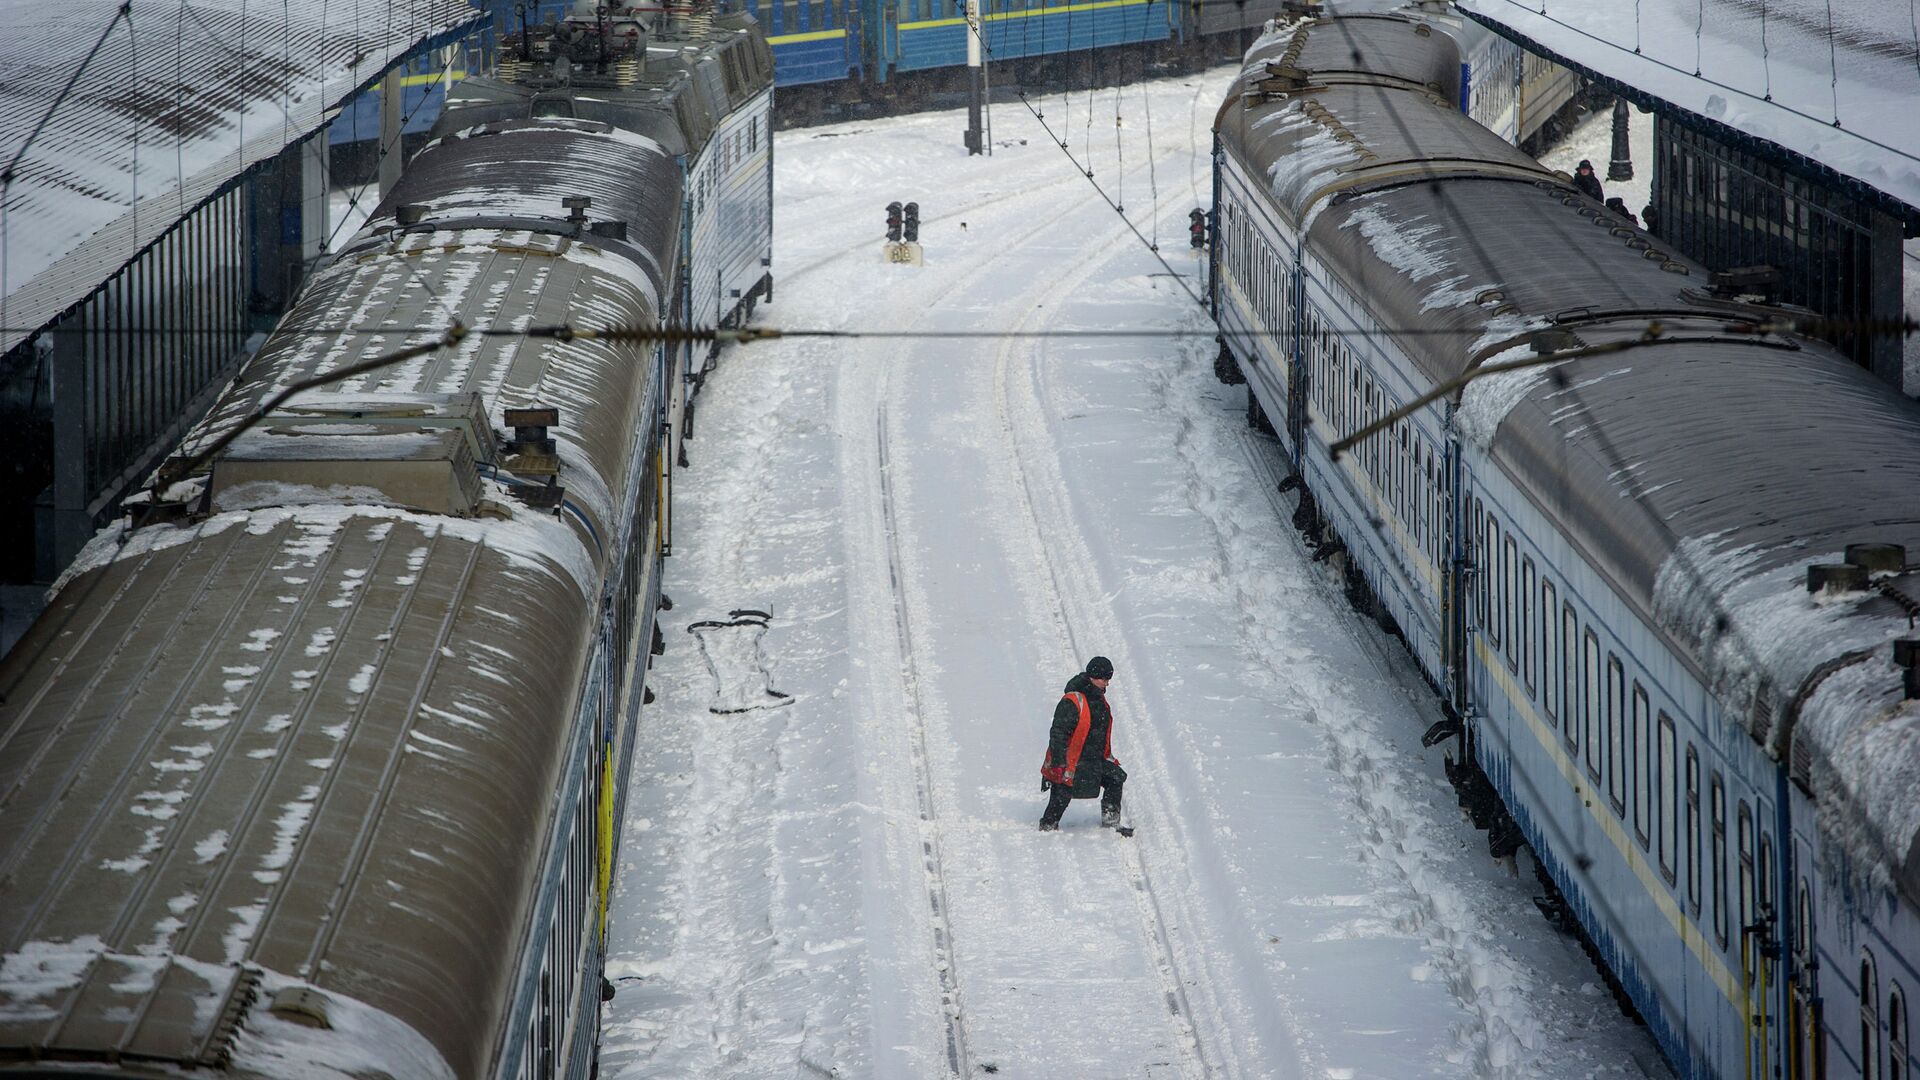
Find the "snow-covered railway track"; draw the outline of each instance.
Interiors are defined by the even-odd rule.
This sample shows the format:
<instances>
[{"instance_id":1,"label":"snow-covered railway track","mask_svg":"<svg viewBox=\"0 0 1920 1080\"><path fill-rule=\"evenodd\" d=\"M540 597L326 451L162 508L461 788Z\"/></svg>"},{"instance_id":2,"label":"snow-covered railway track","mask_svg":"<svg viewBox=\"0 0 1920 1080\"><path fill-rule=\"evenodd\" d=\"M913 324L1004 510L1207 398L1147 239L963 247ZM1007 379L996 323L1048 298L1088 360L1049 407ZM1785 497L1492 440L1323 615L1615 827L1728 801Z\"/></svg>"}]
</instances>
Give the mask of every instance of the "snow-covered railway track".
<instances>
[{"instance_id":1,"label":"snow-covered railway track","mask_svg":"<svg viewBox=\"0 0 1920 1080\"><path fill-rule=\"evenodd\" d=\"M1094 642L1114 640L1111 634L1094 632L1067 575L1063 575L1058 552L1044 538L1055 531L1048 524L1070 520L1039 491L1030 458L1034 422L1045 423L1031 413L1032 399L1020 410L1011 399L1016 355L1031 361L1034 339L1009 337L1002 341L994 358L993 401L1020 505L1015 517L1028 529L1045 570L1046 609L1054 620L1062 658L1075 664L1102 648L1119 651ZM1120 855L1145 939L1152 944L1152 962L1180 1060L1172 1063L1186 1079L1240 1075L1230 1054L1215 1054L1201 1035L1187 986L1211 984L1211 980L1184 977L1170 930L1169 902L1155 886L1153 872L1142 852L1154 839L1144 836L1140 843L1121 846ZM1107 245L1089 245L1090 254L1058 277L1046 296L1046 303L1031 306L1014 329L1026 332L1045 314L1060 310L1058 302L1072 296L1093 269L1113 257ZM1149 826L1164 827L1174 819L1151 780L1129 785L1130 805L1136 814L1145 801ZM1026 364L1028 379L1033 377L1035 364Z\"/></svg>"},{"instance_id":2,"label":"snow-covered railway track","mask_svg":"<svg viewBox=\"0 0 1920 1080\"><path fill-rule=\"evenodd\" d=\"M928 716L936 710L926 699L917 655L920 649L907 585L908 563L902 548L901 500L894 485L896 462L888 403L894 396L896 363L883 363L873 398L875 483L893 627L899 650L899 672L912 766L920 866L923 874L931 954L944 1030L944 1062L949 1075L966 1079L983 1071L975 1059L967 1016L960 958L969 942L955 939L953 902L942 838L948 823L942 820L929 745ZM1177 1060L1149 1062L1150 1067L1173 1067L1184 1080L1239 1073L1211 1069L1200 1043L1160 899L1138 851L1129 845L1118 853L1140 925L1140 939L1150 944L1149 964L1155 973L1169 1031L1168 1044L1178 1048ZM1037 312L1066 297L1096 265L1112 257L1112 245L1126 239L1129 226L1115 218L1100 229L1105 242L1089 245L1088 253L1070 266L1061 281L1045 290L1040 307L1028 307L1015 328L1028 330ZM995 272L997 260L989 258L961 273L946 287L949 294L964 294ZM1063 604L1057 603L1062 654L1077 655L1078 642ZM1031 342L1009 337L1000 342L995 360L996 386L1010 347ZM915 306L908 325L921 326L931 314L929 307ZM991 198L972 205L970 213L1010 199ZM1029 233L1021 245L1044 239ZM1075 175L1068 184L1085 183ZM1146 172L1146 163L1131 171Z\"/></svg>"},{"instance_id":3,"label":"snow-covered railway track","mask_svg":"<svg viewBox=\"0 0 1920 1080\"><path fill-rule=\"evenodd\" d=\"M912 720L911 740L922 860L931 921L933 960L945 1026L947 1064L952 1076L964 1078L974 1074L963 1013L949 917L951 906L941 851L941 839L926 732L925 710L920 693L920 680L914 657L911 617L902 581L900 545L893 487L885 395L875 415L881 509L886 537L887 570L901 657L901 675Z\"/></svg>"}]
</instances>

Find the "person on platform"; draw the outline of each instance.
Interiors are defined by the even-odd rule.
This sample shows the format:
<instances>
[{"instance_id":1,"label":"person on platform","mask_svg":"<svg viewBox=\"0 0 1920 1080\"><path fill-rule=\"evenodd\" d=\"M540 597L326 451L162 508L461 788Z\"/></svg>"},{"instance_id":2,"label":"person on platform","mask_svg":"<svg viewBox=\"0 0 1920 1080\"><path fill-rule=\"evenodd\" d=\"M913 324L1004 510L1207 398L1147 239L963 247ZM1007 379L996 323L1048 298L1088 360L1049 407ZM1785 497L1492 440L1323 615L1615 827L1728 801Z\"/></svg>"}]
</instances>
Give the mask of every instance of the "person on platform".
<instances>
[{"instance_id":1,"label":"person on platform","mask_svg":"<svg viewBox=\"0 0 1920 1080\"><path fill-rule=\"evenodd\" d=\"M1132 835L1132 829L1120 825L1122 790L1127 774L1113 754L1111 746L1113 715L1105 693L1114 672L1111 660L1097 655L1088 662L1084 671L1072 677L1054 711L1048 748L1042 769L1042 788L1051 795L1038 827L1042 831L1056 831L1071 799L1101 797L1101 827L1116 829L1122 835Z\"/></svg>"},{"instance_id":2,"label":"person on platform","mask_svg":"<svg viewBox=\"0 0 1920 1080\"><path fill-rule=\"evenodd\" d=\"M1582 159L1576 168L1573 179L1574 187L1597 202L1605 203L1603 189L1590 160Z\"/></svg>"},{"instance_id":3,"label":"person on platform","mask_svg":"<svg viewBox=\"0 0 1920 1080\"><path fill-rule=\"evenodd\" d=\"M1608 210L1614 213L1626 221L1630 226L1639 227L1640 221L1627 208L1622 198L1616 196L1605 199L1605 204Z\"/></svg>"}]
</instances>

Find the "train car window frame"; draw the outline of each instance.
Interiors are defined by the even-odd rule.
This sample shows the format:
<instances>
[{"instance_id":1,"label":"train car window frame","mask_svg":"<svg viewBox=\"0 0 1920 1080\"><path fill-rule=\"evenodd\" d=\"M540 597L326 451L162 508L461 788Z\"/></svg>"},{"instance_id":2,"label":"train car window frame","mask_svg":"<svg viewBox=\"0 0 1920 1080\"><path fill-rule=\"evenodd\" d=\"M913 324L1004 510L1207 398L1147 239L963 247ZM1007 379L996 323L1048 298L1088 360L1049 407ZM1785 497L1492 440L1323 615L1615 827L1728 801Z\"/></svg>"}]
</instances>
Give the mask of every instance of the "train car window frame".
<instances>
[{"instance_id":1,"label":"train car window frame","mask_svg":"<svg viewBox=\"0 0 1920 1080\"><path fill-rule=\"evenodd\" d=\"M1523 555L1521 561L1521 586L1519 594L1521 651L1522 657L1522 676L1530 697L1537 697L1536 658L1536 638L1534 612L1534 601L1536 577L1535 566L1530 556Z\"/></svg>"},{"instance_id":2,"label":"train car window frame","mask_svg":"<svg viewBox=\"0 0 1920 1080\"><path fill-rule=\"evenodd\" d=\"M1887 1029L1888 1057L1886 1076L1887 1080L1910 1080L1911 1073L1908 1069L1908 1054L1909 1032L1906 1003L1904 991L1897 980L1891 980L1890 985L1886 1018Z\"/></svg>"},{"instance_id":3,"label":"train car window frame","mask_svg":"<svg viewBox=\"0 0 1920 1080\"><path fill-rule=\"evenodd\" d=\"M1677 734L1674 722L1663 710L1659 713L1657 731L1658 753L1657 775L1658 785L1658 798L1655 809L1655 826L1657 830L1657 858L1661 871L1670 887L1677 882L1676 864L1678 803L1678 763Z\"/></svg>"},{"instance_id":4,"label":"train car window frame","mask_svg":"<svg viewBox=\"0 0 1920 1080\"><path fill-rule=\"evenodd\" d=\"M1471 531L1468 540L1469 555L1474 571L1475 580L1473 601L1474 625L1484 629L1487 619L1489 575L1485 560L1484 539L1484 510L1482 501L1476 496L1472 502Z\"/></svg>"},{"instance_id":5,"label":"train car window frame","mask_svg":"<svg viewBox=\"0 0 1920 1080\"><path fill-rule=\"evenodd\" d=\"M1608 757L1606 765L1609 798L1617 816L1625 817L1626 808L1625 766L1625 682L1624 667L1612 650L1608 650L1607 657L1606 749Z\"/></svg>"},{"instance_id":6,"label":"train car window frame","mask_svg":"<svg viewBox=\"0 0 1920 1080\"><path fill-rule=\"evenodd\" d=\"M1579 623L1575 608L1570 600L1563 603L1562 616L1562 632L1557 643L1560 677L1562 720L1565 739L1573 757L1577 760L1579 752L1579 713L1577 704Z\"/></svg>"},{"instance_id":7,"label":"train car window frame","mask_svg":"<svg viewBox=\"0 0 1920 1080\"><path fill-rule=\"evenodd\" d=\"M1692 914L1697 921L1701 908L1700 837L1700 757L1694 744L1690 740L1687 747L1685 784L1686 806L1686 837L1687 891Z\"/></svg>"},{"instance_id":8,"label":"train car window frame","mask_svg":"<svg viewBox=\"0 0 1920 1080\"><path fill-rule=\"evenodd\" d=\"M1652 771L1653 733L1650 703L1647 695L1637 678L1633 686L1632 711L1632 747L1634 811L1633 816L1634 832L1643 851L1650 850L1652 830Z\"/></svg>"},{"instance_id":9,"label":"train car window frame","mask_svg":"<svg viewBox=\"0 0 1920 1080\"><path fill-rule=\"evenodd\" d=\"M1499 564L1501 547L1500 542L1500 530L1497 518L1490 511L1486 520L1486 535L1488 567L1488 607L1486 625L1496 659L1501 645L1503 596L1501 596Z\"/></svg>"},{"instance_id":10,"label":"train car window frame","mask_svg":"<svg viewBox=\"0 0 1920 1080\"><path fill-rule=\"evenodd\" d=\"M1500 619L1504 643L1504 653L1508 669L1518 674L1520 667L1517 657L1516 641L1517 633L1517 581L1517 549L1513 534L1509 531L1501 548L1502 600Z\"/></svg>"},{"instance_id":11,"label":"train car window frame","mask_svg":"<svg viewBox=\"0 0 1920 1080\"><path fill-rule=\"evenodd\" d=\"M1752 925L1754 920L1754 879L1755 875L1754 816L1748 800L1741 799L1737 801L1736 853L1738 863L1735 900L1738 914L1738 926L1743 936L1743 948L1746 929Z\"/></svg>"},{"instance_id":12,"label":"train car window frame","mask_svg":"<svg viewBox=\"0 0 1920 1080\"><path fill-rule=\"evenodd\" d=\"M1758 837L1758 853L1755 888L1756 892L1755 912L1757 917L1763 921L1770 921L1775 913L1775 875L1776 865L1772 834L1764 829L1756 829Z\"/></svg>"},{"instance_id":13,"label":"train car window frame","mask_svg":"<svg viewBox=\"0 0 1920 1080\"><path fill-rule=\"evenodd\" d=\"M1859 973L1859 995L1861 1080L1874 1080L1879 1057L1878 1036L1877 966L1870 949L1862 949Z\"/></svg>"},{"instance_id":14,"label":"train car window frame","mask_svg":"<svg viewBox=\"0 0 1920 1080\"><path fill-rule=\"evenodd\" d=\"M1714 876L1714 928L1719 948L1724 952L1728 947L1727 839L1725 785L1721 772L1717 769L1712 772L1710 781L1711 801L1712 847L1710 858Z\"/></svg>"},{"instance_id":15,"label":"train car window frame","mask_svg":"<svg viewBox=\"0 0 1920 1080\"><path fill-rule=\"evenodd\" d=\"M1581 660L1581 677L1580 690L1582 702L1581 715L1584 753L1589 778L1597 783L1601 778L1601 723L1600 710L1603 704L1601 687L1600 652L1597 636L1592 628L1584 630Z\"/></svg>"},{"instance_id":16,"label":"train car window frame","mask_svg":"<svg viewBox=\"0 0 1920 1080\"><path fill-rule=\"evenodd\" d=\"M1539 648L1542 686L1543 690L1541 697L1544 710L1548 720L1558 720L1558 666L1553 647L1556 638L1557 590L1552 581L1543 574L1540 580Z\"/></svg>"}]
</instances>

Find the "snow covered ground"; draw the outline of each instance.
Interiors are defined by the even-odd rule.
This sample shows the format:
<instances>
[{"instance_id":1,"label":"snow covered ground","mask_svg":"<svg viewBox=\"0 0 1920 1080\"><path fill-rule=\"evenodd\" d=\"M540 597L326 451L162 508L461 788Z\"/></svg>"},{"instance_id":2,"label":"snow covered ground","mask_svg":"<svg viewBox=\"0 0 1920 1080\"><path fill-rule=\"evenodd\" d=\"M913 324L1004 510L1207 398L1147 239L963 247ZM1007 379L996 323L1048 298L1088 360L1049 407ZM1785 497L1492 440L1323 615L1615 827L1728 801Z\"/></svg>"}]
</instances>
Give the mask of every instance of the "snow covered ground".
<instances>
[{"instance_id":1,"label":"snow covered ground","mask_svg":"<svg viewBox=\"0 0 1920 1080\"><path fill-rule=\"evenodd\" d=\"M1629 108L1629 148L1635 174L1630 181L1607 180L1612 153L1612 109L1603 109L1585 116L1560 143L1541 156L1541 162L1550 168L1572 174L1580 159L1590 160L1607 198L1619 196L1632 214L1638 215L1650 201L1655 165L1653 149L1654 116Z\"/></svg>"},{"instance_id":2,"label":"snow covered ground","mask_svg":"<svg viewBox=\"0 0 1920 1080\"><path fill-rule=\"evenodd\" d=\"M644 710L614 915L602 1068L607 1077L1550 1077L1663 1075L1653 1043L1617 1010L1583 954L1536 913L1532 875L1492 864L1420 736L1440 709L1399 648L1352 614L1323 566L1310 565L1274 486L1275 450L1244 427L1244 391L1214 381L1208 320L1192 299L1202 268L1185 247L1186 211L1208 203L1207 128L1230 72L1044 103L1141 231L1160 236L1172 278L1019 105L995 107L995 156L965 157L960 113L941 113L785 133L776 138L777 299L757 319L772 327L1041 335L785 340L728 350L703 390L678 486L656 703ZM1126 764L1130 841L1098 828L1092 803L1075 803L1060 833L1039 834L1038 769L1060 687L1094 653L1114 659L1115 753ZM884 204L919 201L926 266L882 264ZM743 607L771 612L770 627L687 628ZM1193 337L1072 337L1088 328L1199 332Z\"/></svg>"}]
</instances>

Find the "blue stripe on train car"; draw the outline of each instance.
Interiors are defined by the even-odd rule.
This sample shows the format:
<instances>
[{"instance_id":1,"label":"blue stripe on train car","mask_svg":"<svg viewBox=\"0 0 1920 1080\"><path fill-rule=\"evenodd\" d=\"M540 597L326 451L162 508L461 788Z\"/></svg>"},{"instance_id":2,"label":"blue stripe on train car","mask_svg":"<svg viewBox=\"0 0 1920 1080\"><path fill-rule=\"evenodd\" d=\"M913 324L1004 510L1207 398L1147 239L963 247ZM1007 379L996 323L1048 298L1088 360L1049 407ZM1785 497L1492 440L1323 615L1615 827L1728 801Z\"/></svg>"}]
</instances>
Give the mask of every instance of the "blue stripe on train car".
<instances>
[{"instance_id":1,"label":"blue stripe on train car","mask_svg":"<svg viewBox=\"0 0 1920 1080\"><path fill-rule=\"evenodd\" d=\"M767 36L775 61L775 87L840 80L859 76L865 70L849 28L858 21L861 0L746 0L745 8L759 23Z\"/></svg>"},{"instance_id":2,"label":"blue stripe on train car","mask_svg":"<svg viewBox=\"0 0 1920 1080\"><path fill-rule=\"evenodd\" d=\"M985 18L987 58L992 61L1169 39L1174 36L1177 14L1165 0L1098 0L1055 7L1023 7L988 14ZM966 61L966 32L962 4L941 0L899 0L898 40L894 69L904 71L963 65Z\"/></svg>"},{"instance_id":3,"label":"blue stripe on train car","mask_svg":"<svg viewBox=\"0 0 1920 1080\"><path fill-rule=\"evenodd\" d=\"M340 145L376 139L380 136L380 91L378 85L352 97L328 128L329 145ZM428 85L409 85L403 87L402 104L403 134L414 134L428 131L439 116L445 104L445 80L436 80Z\"/></svg>"}]
</instances>

